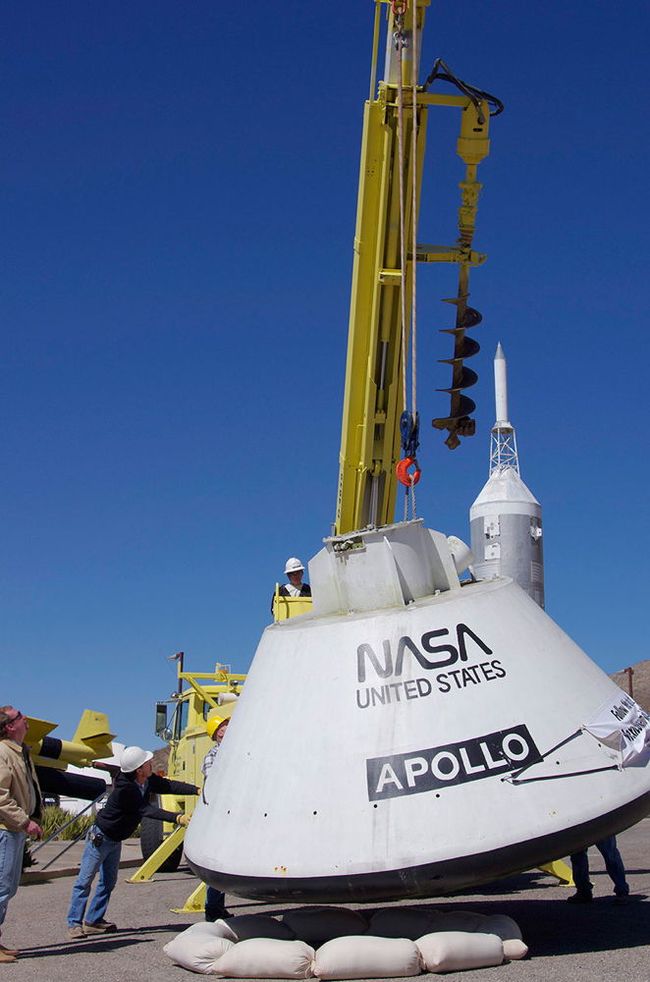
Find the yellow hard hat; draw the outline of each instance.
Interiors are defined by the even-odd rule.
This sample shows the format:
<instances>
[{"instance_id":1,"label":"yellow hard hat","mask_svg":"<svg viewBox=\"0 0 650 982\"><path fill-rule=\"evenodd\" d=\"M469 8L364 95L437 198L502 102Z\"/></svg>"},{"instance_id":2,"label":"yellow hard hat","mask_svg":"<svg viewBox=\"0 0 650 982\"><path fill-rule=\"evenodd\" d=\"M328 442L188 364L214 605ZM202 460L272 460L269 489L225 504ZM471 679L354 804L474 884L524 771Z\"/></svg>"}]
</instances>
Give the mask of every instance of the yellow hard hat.
<instances>
[{"instance_id":1,"label":"yellow hard hat","mask_svg":"<svg viewBox=\"0 0 650 982\"><path fill-rule=\"evenodd\" d=\"M235 701L221 706L217 709L211 711L206 720L205 727L207 734L212 738L219 727L225 722L229 720L237 704Z\"/></svg>"}]
</instances>

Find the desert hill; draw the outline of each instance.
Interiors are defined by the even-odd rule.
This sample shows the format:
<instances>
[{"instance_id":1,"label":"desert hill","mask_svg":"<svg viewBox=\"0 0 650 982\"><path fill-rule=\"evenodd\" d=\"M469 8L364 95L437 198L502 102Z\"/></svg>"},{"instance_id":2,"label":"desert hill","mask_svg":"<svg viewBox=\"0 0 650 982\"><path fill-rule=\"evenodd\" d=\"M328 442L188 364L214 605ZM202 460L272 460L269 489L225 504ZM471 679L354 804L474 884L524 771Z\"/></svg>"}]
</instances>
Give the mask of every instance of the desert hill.
<instances>
[{"instance_id":1,"label":"desert hill","mask_svg":"<svg viewBox=\"0 0 650 982\"><path fill-rule=\"evenodd\" d=\"M646 711L650 711L650 660L643 660L632 666L632 695L636 702ZM630 682L628 674L624 671L610 675L614 682L625 692L630 692Z\"/></svg>"}]
</instances>

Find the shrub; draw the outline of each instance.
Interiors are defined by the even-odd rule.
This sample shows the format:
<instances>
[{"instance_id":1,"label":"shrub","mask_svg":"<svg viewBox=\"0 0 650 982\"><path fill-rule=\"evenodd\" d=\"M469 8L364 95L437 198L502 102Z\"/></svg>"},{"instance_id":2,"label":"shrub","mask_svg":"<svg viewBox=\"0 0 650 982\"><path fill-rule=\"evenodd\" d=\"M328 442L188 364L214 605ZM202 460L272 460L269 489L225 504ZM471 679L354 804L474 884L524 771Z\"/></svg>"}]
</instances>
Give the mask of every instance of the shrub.
<instances>
[{"instance_id":1,"label":"shrub","mask_svg":"<svg viewBox=\"0 0 650 982\"><path fill-rule=\"evenodd\" d=\"M44 810L41 823L44 838L48 838L59 828L75 816L72 813L58 806L46 806ZM94 817L86 812L77 818L56 837L62 840L70 840L83 836L94 822Z\"/></svg>"}]
</instances>

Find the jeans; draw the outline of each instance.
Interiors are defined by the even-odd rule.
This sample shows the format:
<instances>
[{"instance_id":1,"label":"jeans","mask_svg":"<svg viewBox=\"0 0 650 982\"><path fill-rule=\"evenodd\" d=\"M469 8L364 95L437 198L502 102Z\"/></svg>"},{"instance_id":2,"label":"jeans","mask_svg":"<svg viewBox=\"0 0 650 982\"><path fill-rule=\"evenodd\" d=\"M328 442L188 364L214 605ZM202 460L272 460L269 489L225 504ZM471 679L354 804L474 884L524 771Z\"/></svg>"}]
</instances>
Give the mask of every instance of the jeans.
<instances>
[{"instance_id":1,"label":"jeans","mask_svg":"<svg viewBox=\"0 0 650 982\"><path fill-rule=\"evenodd\" d=\"M617 896L627 896L629 892L629 887L626 881L624 865L619 851L616 844L616 836L610 836L594 844L603 857L607 871L614 884L614 891ZM591 895L593 886L589 879L589 870L587 849L578 853L571 855L572 872L577 892L581 894Z\"/></svg>"},{"instance_id":2,"label":"jeans","mask_svg":"<svg viewBox=\"0 0 650 982\"><path fill-rule=\"evenodd\" d=\"M225 894L207 885L205 907L205 920L213 922L222 917L225 911Z\"/></svg>"},{"instance_id":3,"label":"jeans","mask_svg":"<svg viewBox=\"0 0 650 982\"><path fill-rule=\"evenodd\" d=\"M117 881L121 851L121 842L112 840L99 830L97 826L93 826L89 831L81 861L80 871L73 887L67 918L69 927L81 924L84 920L91 925L102 919L107 909L111 893ZM86 911L93 880L99 869L100 874L97 889ZM98 833L103 837L100 845L95 845L90 837Z\"/></svg>"},{"instance_id":4,"label":"jeans","mask_svg":"<svg viewBox=\"0 0 650 982\"><path fill-rule=\"evenodd\" d=\"M19 831L11 831L0 829L0 925L4 922L9 901L17 891L21 875L23 854L26 833Z\"/></svg>"}]
</instances>

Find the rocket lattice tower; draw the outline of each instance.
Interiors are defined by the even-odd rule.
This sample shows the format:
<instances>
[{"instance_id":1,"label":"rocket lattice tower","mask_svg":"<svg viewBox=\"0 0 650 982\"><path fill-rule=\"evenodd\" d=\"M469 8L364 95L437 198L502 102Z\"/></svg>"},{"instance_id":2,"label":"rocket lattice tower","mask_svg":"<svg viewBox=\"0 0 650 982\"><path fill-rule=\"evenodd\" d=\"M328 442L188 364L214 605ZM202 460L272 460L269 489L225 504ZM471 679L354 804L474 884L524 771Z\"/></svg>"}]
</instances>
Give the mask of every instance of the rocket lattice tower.
<instances>
[{"instance_id":1,"label":"rocket lattice tower","mask_svg":"<svg viewBox=\"0 0 650 982\"><path fill-rule=\"evenodd\" d=\"M488 480L470 509L471 545L475 560L474 570L479 579L488 579L498 576L511 576L543 609L544 605L544 584L541 505L521 479L515 430L508 418L507 379L506 361L502 346L498 343L494 361L496 420L491 432L490 469Z\"/></svg>"}]
</instances>

